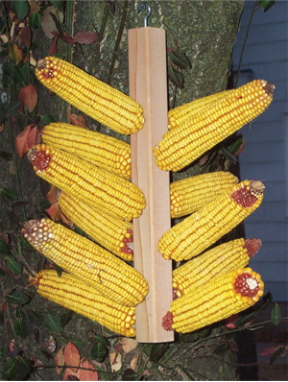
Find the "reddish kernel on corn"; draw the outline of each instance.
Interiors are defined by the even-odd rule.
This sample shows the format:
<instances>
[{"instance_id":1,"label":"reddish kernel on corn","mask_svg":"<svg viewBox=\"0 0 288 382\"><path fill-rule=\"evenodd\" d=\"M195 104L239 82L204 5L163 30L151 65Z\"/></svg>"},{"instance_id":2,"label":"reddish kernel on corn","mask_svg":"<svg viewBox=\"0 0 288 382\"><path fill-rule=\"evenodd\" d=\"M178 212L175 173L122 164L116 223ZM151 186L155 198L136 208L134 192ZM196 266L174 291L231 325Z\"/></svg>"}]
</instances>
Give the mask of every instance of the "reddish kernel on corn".
<instances>
[{"instance_id":1,"label":"reddish kernel on corn","mask_svg":"<svg viewBox=\"0 0 288 382\"><path fill-rule=\"evenodd\" d=\"M183 333L194 331L201 328L229 317L246 309L256 303L264 293L264 284L259 274L255 272L250 268L240 268L223 274L208 281L187 294L177 299L172 302L169 311L163 318L162 324L165 330L173 330Z\"/></svg>"},{"instance_id":2,"label":"reddish kernel on corn","mask_svg":"<svg viewBox=\"0 0 288 382\"><path fill-rule=\"evenodd\" d=\"M239 238L217 246L193 258L177 268L173 272L173 289L174 299L190 293L196 288L204 284L213 278L233 270L247 266L251 257L257 253L261 246L261 240L256 238L250 239Z\"/></svg>"},{"instance_id":3,"label":"reddish kernel on corn","mask_svg":"<svg viewBox=\"0 0 288 382\"><path fill-rule=\"evenodd\" d=\"M218 196L212 201L179 223L163 234L158 243L158 249L165 259L172 259L176 261L188 260L196 256L201 253L230 231L239 224L261 205L263 198L264 186L261 181L255 181L245 180L231 188L233 189Z\"/></svg>"},{"instance_id":4,"label":"reddish kernel on corn","mask_svg":"<svg viewBox=\"0 0 288 382\"><path fill-rule=\"evenodd\" d=\"M134 268L90 240L65 227L61 224L58 224L49 219L42 219L40 220L30 220L24 224L22 232L23 236L36 250L62 268L85 283L97 289L99 293L112 300L126 306L135 306L143 301L148 292L148 284L145 278Z\"/></svg>"},{"instance_id":5,"label":"reddish kernel on corn","mask_svg":"<svg viewBox=\"0 0 288 382\"><path fill-rule=\"evenodd\" d=\"M120 91L99 80L72 64L53 56L38 60L35 73L38 80L45 86L66 101L94 119L114 130L122 134L130 134L135 133L143 127L144 120L143 115L143 107L133 99Z\"/></svg>"},{"instance_id":6,"label":"reddish kernel on corn","mask_svg":"<svg viewBox=\"0 0 288 382\"><path fill-rule=\"evenodd\" d=\"M236 89L212 103L209 103L196 114L193 109L191 118L185 116L179 116L178 126L171 129L163 135L163 138L153 150L158 167L162 170L179 171L200 157L206 152L264 112L273 100L273 91L275 87L264 80L255 80ZM189 103L187 107L189 110Z\"/></svg>"},{"instance_id":7,"label":"reddish kernel on corn","mask_svg":"<svg viewBox=\"0 0 288 382\"><path fill-rule=\"evenodd\" d=\"M141 215L146 203L144 194L139 187L125 179L97 167L88 162L69 153L44 144L40 144L31 148L28 153L28 159L32 163L35 173L40 177L67 193L75 196L93 208L121 219L129 221Z\"/></svg>"},{"instance_id":8,"label":"reddish kernel on corn","mask_svg":"<svg viewBox=\"0 0 288 382\"><path fill-rule=\"evenodd\" d=\"M55 270L43 270L34 277L33 283L37 289L37 291L41 296L62 306L95 321L116 333L129 337L133 337L136 335L134 326L135 322L135 308L124 306L105 297L94 288L82 282L77 278L65 272L59 276Z\"/></svg>"}]
</instances>

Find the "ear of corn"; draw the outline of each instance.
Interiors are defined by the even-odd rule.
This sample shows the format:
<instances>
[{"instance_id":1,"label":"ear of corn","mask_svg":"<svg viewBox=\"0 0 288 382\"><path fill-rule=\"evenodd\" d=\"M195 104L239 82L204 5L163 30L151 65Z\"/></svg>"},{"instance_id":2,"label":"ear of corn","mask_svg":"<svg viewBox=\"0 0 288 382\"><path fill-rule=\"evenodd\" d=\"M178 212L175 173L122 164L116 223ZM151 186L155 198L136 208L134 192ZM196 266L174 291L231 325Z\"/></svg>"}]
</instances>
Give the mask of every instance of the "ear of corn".
<instances>
[{"instance_id":1,"label":"ear of corn","mask_svg":"<svg viewBox=\"0 0 288 382\"><path fill-rule=\"evenodd\" d=\"M162 140L154 149L154 153L158 167L162 170L167 170L176 171L180 170L198 158L207 151L262 113L269 105L272 102L274 86L263 80L255 80L237 89L200 111L190 119L185 117L183 123L179 118L179 125L165 133Z\"/></svg>"},{"instance_id":2,"label":"ear of corn","mask_svg":"<svg viewBox=\"0 0 288 382\"><path fill-rule=\"evenodd\" d=\"M110 300L102 295L94 288L82 282L75 277L63 271L60 278L55 270L45 270L40 272L35 276L34 281L38 293L43 297L90 319L97 322L114 332L129 337L134 337L136 333L134 328L135 320L135 308L124 306Z\"/></svg>"},{"instance_id":3,"label":"ear of corn","mask_svg":"<svg viewBox=\"0 0 288 382\"><path fill-rule=\"evenodd\" d=\"M212 279L204 284L196 288L190 293L175 300L171 303L171 307L168 313L163 317L163 327L167 330L175 330L182 333L191 332L231 316L242 311L255 304L263 294L264 290L264 285L260 275L255 272L250 268L240 268Z\"/></svg>"},{"instance_id":4,"label":"ear of corn","mask_svg":"<svg viewBox=\"0 0 288 382\"><path fill-rule=\"evenodd\" d=\"M173 259L177 261L187 260L201 253L240 223L254 211L258 208L263 199L264 186L262 182L246 180L236 185L230 190L218 196L212 201L179 223L163 234L158 243L158 249L165 259Z\"/></svg>"},{"instance_id":5,"label":"ear of corn","mask_svg":"<svg viewBox=\"0 0 288 382\"><path fill-rule=\"evenodd\" d=\"M47 57L38 61L35 73L39 81L50 90L54 92L66 101L83 112L87 115L114 130L122 134L130 134L135 133L143 127L144 118L143 117L143 107L130 97L124 94L118 90L88 74L74 65L67 62L56 57Z\"/></svg>"},{"instance_id":6,"label":"ear of corn","mask_svg":"<svg viewBox=\"0 0 288 382\"><path fill-rule=\"evenodd\" d=\"M168 129L174 128L178 126L183 126L187 120L191 120L194 116L203 110L208 106L210 107L214 102L218 101L229 94L230 94L235 90L234 89L230 90L226 90L204 97L197 99L185 104L172 109L168 113Z\"/></svg>"},{"instance_id":7,"label":"ear of corn","mask_svg":"<svg viewBox=\"0 0 288 382\"><path fill-rule=\"evenodd\" d=\"M77 126L65 123L52 123L45 126L42 132L42 138L45 143L59 149L67 151L97 166L124 178L129 180L131 177L131 150L129 144L107 135L96 132Z\"/></svg>"},{"instance_id":8,"label":"ear of corn","mask_svg":"<svg viewBox=\"0 0 288 382\"><path fill-rule=\"evenodd\" d=\"M252 239L244 240L242 237L217 246L190 260L173 271L173 288L175 298L191 293L197 287L206 283L215 277L233 270L247 266L251 257L258 251L261 245L261 240L257 239Z\"/></svg>"},{"instance_id":9,"label":"ear of corn","mask_svg":"<svg viewBox=\"0 0 288 382\"><path fill-rule=\"evenodd\" d=\"M187 178L171 183L170 188L171 212L171 217L176 218L190 214L210 202L214 198L224 192L229 190L234 185L238 183L238 178L228 172L219 171L205 174L202 174Z\"/></svg>"},{"instance_id":10,"label":"ear of corn","mask_svg":"<svg viewBox=\"0 0 288 382\"><path fill-rule=\"evenodd\" d=\"M85 283L95 288L106 297L121 304L128 306L135 306L143 300L148 292L148 285L146 279L137 271L132 267L120 259L105 250L88 239L63 226L48 219L32 220L24 224L23 231L23 236L34 248L66 271L78 278Z\"/></svg>"},{"instance_id":11,"label":"ear of corn","mask_svg":"<svg viewBox=\"0 0 288 382\"><path fill-rule=\"evenodd\" d=\"M133 240L133 227L132 223L117 219L112 216L105 214L94 209L83 202L76 197L62 192L58 199L59 206L63 214L99 244L111 252L127 261L131 261L133 258L133 250L128 246Z\"/></svg>"},{"instance_id":12,"label":"ear of corn","mask_svg":"<svg viewBox=\"0 0 288 382\"><path fill-rule=\"evenodd\" d=\"M145 198L143 193L139 187L124 179L99 168L76 156L71 154L44 144L39 144L28 151L28 158L31 162L37 175L64 191L79 198L92 207L121 219L130 220L140 216L145 206Z\"/></svg>"}]
</instances>

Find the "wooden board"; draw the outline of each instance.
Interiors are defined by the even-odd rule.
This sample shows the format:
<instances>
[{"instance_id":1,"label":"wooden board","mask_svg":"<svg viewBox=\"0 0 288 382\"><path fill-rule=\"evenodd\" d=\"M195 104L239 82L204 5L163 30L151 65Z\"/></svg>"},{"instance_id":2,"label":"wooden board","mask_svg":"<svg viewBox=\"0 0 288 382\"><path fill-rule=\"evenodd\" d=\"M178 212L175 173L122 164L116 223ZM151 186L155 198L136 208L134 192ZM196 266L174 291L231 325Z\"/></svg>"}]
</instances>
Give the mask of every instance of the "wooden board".
<instances>
[{"instance_id":1,"label":"wooden board","mask_svg":"<svg viewBox=\"0 0 288 382\"><path fill-rule=\"evenodd\" d=\"M137 341L154 343L174 341L174 332L165 331L162 326L162 318L169 309L172 301L172 262L164 259L157 250L157 243L162 234L171 228L170 209L169 172L162 171L156 166L152 149L161 139L163 134L167 131L168 121L168 111L166 51L166 38L164 29L145 27L137 29L130 30L128 35L129 53L129 73L130 95L144 107L144 113L145 121L143 129L131 136L132 162L132 182L140 187L145 195L147 205L141 216L133 221L134 257L134 267L145 276L149 284L149 293L144 302L138 305L136 309L136 325Z\"/></svg>"}]
</instances>

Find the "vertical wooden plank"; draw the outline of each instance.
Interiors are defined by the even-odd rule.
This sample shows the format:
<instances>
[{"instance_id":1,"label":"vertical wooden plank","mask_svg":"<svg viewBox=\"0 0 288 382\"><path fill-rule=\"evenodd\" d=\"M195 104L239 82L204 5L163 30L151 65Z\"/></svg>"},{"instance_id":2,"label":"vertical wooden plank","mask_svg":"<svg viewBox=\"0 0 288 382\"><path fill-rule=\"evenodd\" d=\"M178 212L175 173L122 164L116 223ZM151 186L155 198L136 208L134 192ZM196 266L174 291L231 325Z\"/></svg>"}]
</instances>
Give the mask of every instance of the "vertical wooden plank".
<instances>
[{"instance_id":1,"label":"vertical wooden plank","mask_svg":"<svg viewBox=\"0 0 288 382\"><path fill-rule=\"evenodd\" d=\"M131 136L132 162L132 181L141 188L145 195L147 205L141 216L133 221L134 265L146 278L149 284L149 292L144 302L138 305L136 309L136 323L137 341L154 343L174 341L174 333L165 331L162 326L162 318L169 309L172 301L172 262L163 259L161 255L157 250L157 243L162 234L170 228L170 207L169 172L160 171L154 162L153 147L160 141L168 126L167 117L168 109L166 55L166 38L164 29L145 27L137 29L130 30L128 35L129 47L129 73L130 95L143 105L145 121L143 129Z\"/></svg>"}]
</instances>

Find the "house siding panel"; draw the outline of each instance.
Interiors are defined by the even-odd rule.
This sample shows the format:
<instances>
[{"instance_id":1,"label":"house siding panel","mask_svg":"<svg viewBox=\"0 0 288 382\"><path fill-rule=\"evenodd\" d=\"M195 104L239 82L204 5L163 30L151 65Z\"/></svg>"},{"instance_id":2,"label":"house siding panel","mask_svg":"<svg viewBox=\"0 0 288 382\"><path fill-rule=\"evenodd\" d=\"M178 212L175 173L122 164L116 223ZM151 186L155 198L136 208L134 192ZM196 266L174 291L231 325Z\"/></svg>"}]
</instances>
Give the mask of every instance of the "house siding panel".
<instances>
[{"instance_id":1,"label":"house siding panel","mask_svg":"<svg viewBox=\"0 0 288 382\"><path fill-rule=\"evenodd\" d=\"M268 109L260 116L239 131L244 137L246 144L244 152L239 156L241 179L261 179L265 185L264 201L260 207L249 217L245 221L245 227L246 237L259 237L262 241L262 247L257 255L250 262L251 267L261 274L266 286L265 291L272 293L274 300L287 301L287 292L288 288L287 279L288 272L287 255L288 244L287 225L288 210L287 205L287 163L288 159L287 148L288 139L287 128L288 96L287 98L288 62L287 48L288 44L287 28L288 14L288 1L278 1L265 13L261 8L255 12L242 59L238 86L253 79L265 79L275 85L274 100ZM233 72L237 73L241 51L245 38L247 25L255 2L246 1L239 33L237 37L233 54Z\"/></svg>"}]
</instances>

